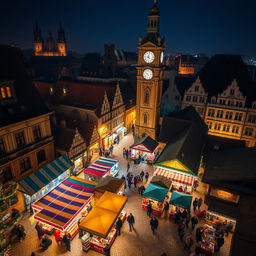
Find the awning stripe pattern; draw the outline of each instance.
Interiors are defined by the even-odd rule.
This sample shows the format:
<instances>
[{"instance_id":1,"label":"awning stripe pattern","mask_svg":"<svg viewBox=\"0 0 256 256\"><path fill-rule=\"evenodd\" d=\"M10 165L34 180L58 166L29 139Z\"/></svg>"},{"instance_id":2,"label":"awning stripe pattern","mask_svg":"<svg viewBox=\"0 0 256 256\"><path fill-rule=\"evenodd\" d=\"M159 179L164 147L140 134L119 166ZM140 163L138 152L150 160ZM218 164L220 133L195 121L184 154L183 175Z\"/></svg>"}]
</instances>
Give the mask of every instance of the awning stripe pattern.
<instances>
[{"instance_id":1,"label":"awning stripe pattern","mask_svg":"<svg viewBox=\"0 0 256 256\"><path fill-rule=\"evenodd\" d=\"M172 171L165 169L161 168L157 168L155 172L154 171L154 175L166 177L168 179L174 182L182 183L183 184L188 186L192 186L194 181L194 178L191 176L185 175L181 173L172 172Z\"/></svg>"},{"instance_id":2,"label":"awning stripe pattern","mask_svg":"<svg viewBox=\"0 0 256 256\"><path fill-rule=\"evenodd\" d=\"M102 157L101 157L97 160L87 168L84 171L84 173L90 175L98 177L102 177L111 170L114 166L118 164L117 160L110 159Z\"/></svg>"},{"instance_id":3,"label":"awning stripe pattern","mask_svg":"<svg viewBox=\"0 0 256 256\"><path fill-rule=\"evenodd\" d=\"M45 166L26 177L19 182L21 186L25 189L28 194L32 195L39 191L40 190L45 186L58 177L66 171L72 166L74 165L72 161L65 155L63 155L58 158Z\"/></svg>"},{"instance_id":4,"label":"awning stripe pattern","mask_svg":"<svg viewBox=\"0 0 256 256\"><path fill-rule=\"evenodd\" d=\"M39 220L52 226L63 231L70 225L72 221L80 212L89 201L90 201L95 189L97 183L85 180L72 176L63 182L53 190L45 196L32 205L33 208L41 211L35 215L35 219Z\"/></svg>"}]
</instances>

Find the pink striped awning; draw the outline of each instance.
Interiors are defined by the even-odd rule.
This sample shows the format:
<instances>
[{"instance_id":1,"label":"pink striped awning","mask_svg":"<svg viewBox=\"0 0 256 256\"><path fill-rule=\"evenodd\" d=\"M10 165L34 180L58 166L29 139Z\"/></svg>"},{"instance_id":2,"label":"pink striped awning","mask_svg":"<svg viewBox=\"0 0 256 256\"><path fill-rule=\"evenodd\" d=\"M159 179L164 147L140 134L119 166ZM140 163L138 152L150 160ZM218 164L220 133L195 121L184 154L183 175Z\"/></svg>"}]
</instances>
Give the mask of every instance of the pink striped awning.
<instances>
[{"instance_id":1,"label":"pink striped awning","mask_svg":"<svg viewBox=\"0 0 256 256\"><path fill-rule=\"evenodd\" d=\"M170 170L165 169L161 168L157 168L155 172L154 171L154 175L158 176L162 176L167 178L168 179L174 181L172 182L176 182L184 184L188 186L192 186L194 181L194 177L190 176L180 173L173 172Z\"/></svg>"}]
</instances>

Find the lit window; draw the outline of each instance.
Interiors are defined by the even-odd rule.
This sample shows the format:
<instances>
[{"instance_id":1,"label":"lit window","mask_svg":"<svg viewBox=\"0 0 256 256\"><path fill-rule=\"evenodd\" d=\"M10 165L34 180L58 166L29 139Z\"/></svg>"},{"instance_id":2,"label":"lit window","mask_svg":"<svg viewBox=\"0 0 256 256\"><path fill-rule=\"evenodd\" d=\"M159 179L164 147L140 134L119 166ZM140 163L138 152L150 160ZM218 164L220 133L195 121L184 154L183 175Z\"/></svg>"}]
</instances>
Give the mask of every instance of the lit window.
<instances>
[{"instance_id":1,"label":"lit window","mask_svg":"<svg viewBox=\"0 0 256 256\"><path fill-rule=\"evenodd\" d=\"M1 91L0 89L1 94L1 98L4 99L8 99L12 98L12 94L11 87L9 86L5 87L1 87Z\"/></svg>"},{"instance_id":2,"label":"lit window","mask_svg":"<svg viewBox=\"0 0 256 256\"><path fill-rule=\"evenodd\" d=\"M7 98L11 98L12 96L11 92L11 88L9 86L7 87L6 88Z\"/></svg>"},{"instance_id":3,"label":"lit window","mask_svg":"<svg viewBox=\"0 0 256 256\"><path fill-rule=\"evenodd\" d=\"M1 96L4 100L6 97L6 95L5 90L2 86L1 91Z\"/></svg>"}]
</instances>

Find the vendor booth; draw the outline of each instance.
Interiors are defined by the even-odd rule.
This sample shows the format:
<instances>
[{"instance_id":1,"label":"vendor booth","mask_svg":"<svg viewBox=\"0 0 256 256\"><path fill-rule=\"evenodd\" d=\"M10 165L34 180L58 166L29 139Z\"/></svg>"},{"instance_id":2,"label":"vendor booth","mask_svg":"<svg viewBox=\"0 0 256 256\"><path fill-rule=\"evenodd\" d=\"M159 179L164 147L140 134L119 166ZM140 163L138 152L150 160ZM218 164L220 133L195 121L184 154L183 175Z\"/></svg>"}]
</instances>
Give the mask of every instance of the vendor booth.
<instances>
[{"instance_id":1,"label":"vendor booth","mask_svg":"<svg viewBox=\"0 0 256 256\"><path fill-rule=\"evenodd\" d=\"M113 159L102 157L101 157L84 170L84 174L86 179L99 181L99 179L100 179L107 176L107 175L112 176L116 176L118 172L118 161Z\"/></svg>"},{"instance_id":2,"label":"vendor booth","mask_svg":"<svg viewBox=\"0 0 256 256\"><path fill-rule=\"evenodd\" d=\"M157 167L154 173L154 175L158 176L162 176L172 181L173 189L178 191L190 194L193 192L193 184L196 177L193 175L189 173L185 173L181 171L176 170L167 168L161 168Z\"/></svg>"},{"instance_id":3,"label":"vendor booth","mask_svg":"<svg viewBox=\"0 0 256 256\"><path fill-rule=\"evenodd\" d=\"M157 152L156 150L159 144L158 142L153 139L149 136L145 136L145 137L139 139L135 141L135 143L130 147L131 151L131 159L133 159L135 163L145 162L148 163L153 163L154 159L156 158Z\"/></svg>"},{"instance_id":4,"label":"vendor booth","mask_svg":"<svg viewBox=\"0 0 256 256\"><path fill-rule=\"evenodd\" d=\"M105 255L105 248L111 246L116 238L116 234L115 223L118 217L119 216L123 222L126 217L126 212L121 212L126 203L128 198L124 196L119 195L109 192L105 192L103 196L98 201L92 210L80 224L79 227L83 232L82 241L83 250L86 251L92 249Z\"/></svg>"},{"instance_id":5,"label":"vendor booth","mask_svg":"<svg viewBox=\"0 0 256 256\"><path fill-rule=\"evenodd\" d=\"M66 155L63 155L51 162L45 166L29 175L24 178L19 182L20 186L20 190L24 193L25 205L29 208L31 204L46 194L55 187L68 177L70 176L71 170L74 164Z\"/></svg>"},{"instance_id":6,"label":"vendor booth","mask_svg":"<svg viewBox=\"0 0 256 256\"><path fill-rule=\"evenodd\" d=\"M94 198L97 200L101 198L101 197L104 193L106 191L122 195L124 192L125 182L123 179L119 179L114 177L109 176L105 176L107 177L102 178L99 182L95 189L95 194Z\"/></svg>"},{"instance_id":7,"label":"vendor booth","mask_svg":"<svg viewBox=\"0 0 256 256\"><path fill-rule=\"evenodd\" d=\"M142 207L142 208L146 210L149 203L151 203L152 207L153 213L161 215L163 210L164 204L165 199L168 192L168 188L153 184L154 183L150 183L143 194Z\"/></svg>"},{"instance_id":8,"label":"vendor booth","mask_svg":"<svg viewBox=\"0 0 256 256\"><path fill-rule=\"evenodd\" d=\"M34 216L34 218L42 223L45 229L49 232L55 229L62 231L62 236L66 230L70 233L73 238L78 231L78 227L77 223L79 218L88 214L88 210L89 204L94 193L95 188L97 183L89 181L73 176L64 181L58 186L36 202L32 206L36 213Z\"/></svg>"}]
</instances>

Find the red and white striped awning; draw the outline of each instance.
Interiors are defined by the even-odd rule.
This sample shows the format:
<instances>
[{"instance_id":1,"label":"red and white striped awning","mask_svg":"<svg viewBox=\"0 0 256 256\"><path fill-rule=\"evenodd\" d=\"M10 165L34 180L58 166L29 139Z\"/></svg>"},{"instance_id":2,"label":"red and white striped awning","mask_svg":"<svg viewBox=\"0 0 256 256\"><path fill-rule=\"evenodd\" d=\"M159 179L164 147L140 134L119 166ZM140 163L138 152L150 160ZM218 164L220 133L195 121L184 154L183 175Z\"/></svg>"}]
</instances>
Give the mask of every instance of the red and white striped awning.
<instances>
[{"instance_id":1,"label":"red and white striped awning","mask_svg":"<svg viewBox=\"0 0 256 256\"><path fill-rule=\"evenodd\" d=\"M170 170L165 169L161 168L157 168L155 172L154 171L154 175L158 176L162 176L167 178L168 179L174 181L172 182L176 182L184 184L188 186L192 186L194 181L194 177L190 176L180 173L173 172Z\"/></svg>"}]
</instances>

